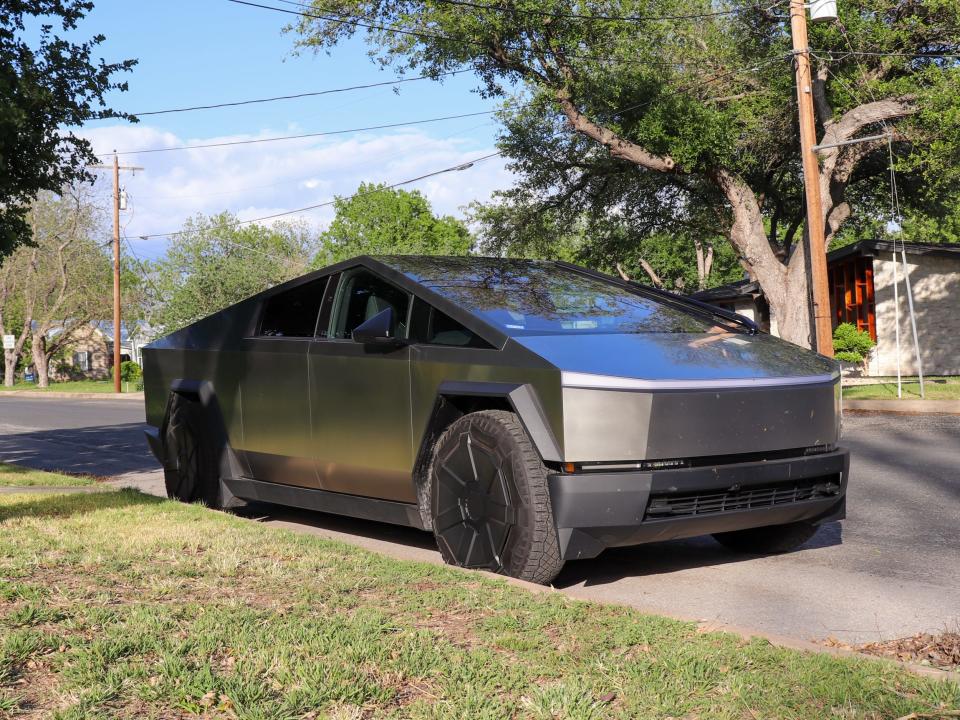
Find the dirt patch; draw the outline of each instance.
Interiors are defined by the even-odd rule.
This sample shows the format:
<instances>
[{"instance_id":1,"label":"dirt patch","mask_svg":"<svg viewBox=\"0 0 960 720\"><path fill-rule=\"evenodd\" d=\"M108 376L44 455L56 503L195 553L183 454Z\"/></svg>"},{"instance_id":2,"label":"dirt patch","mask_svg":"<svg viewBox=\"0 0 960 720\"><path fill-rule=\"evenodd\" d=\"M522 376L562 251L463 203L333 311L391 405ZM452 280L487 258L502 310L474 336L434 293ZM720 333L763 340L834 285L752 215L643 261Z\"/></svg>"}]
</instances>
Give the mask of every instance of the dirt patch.
<instances>
[{"instance_id":1,"label":"dirt patch","mask_svg":"<svg viewBox=\"0 0 960 720\"><path fill-rule=\"evenodd\" d=\"M937 635L922 633L909 637L857 645L850 645L831 638L824 642L825 645L851 650L877 656L925 665L948 670L960 670L960 632L947 632Z\"/></svg>"}]
</instances>

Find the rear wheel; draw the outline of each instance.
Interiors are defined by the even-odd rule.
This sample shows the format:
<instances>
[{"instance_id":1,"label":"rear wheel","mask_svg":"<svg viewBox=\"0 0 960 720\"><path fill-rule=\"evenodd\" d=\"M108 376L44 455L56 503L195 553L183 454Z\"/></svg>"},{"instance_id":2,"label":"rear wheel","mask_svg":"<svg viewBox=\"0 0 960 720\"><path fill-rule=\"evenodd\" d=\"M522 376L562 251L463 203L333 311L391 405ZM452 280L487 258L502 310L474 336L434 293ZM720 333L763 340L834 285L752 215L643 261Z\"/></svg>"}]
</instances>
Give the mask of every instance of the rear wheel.
<instances>
[{"instance_id":1,"label":"rear wheel","mask_svg":"<svg viewBox=\"0 0 960 720\"><path fill-rule=\"evenodd\" d=\"M483 569L538 583L548 584L559 572L562 564L547 484L547 471L516 415L507 411L493 410L472 413L459 418L437 440L430 468L431 510L434 531L442 556L447 563L469 568Z\"/></svg>"},{"instance_id":2,"label":"rear wheel","mask_svg":"<svg viewBox=\"0 0 960 720\"><path fill-rule=\"evenodd\" d=\"M220 507L219 476L214 449L206 438L203 408L198 401L176 393L171 399L164 430L165 461L164 466L165 485L168 497L185 502L202 502L212 507Z\"/></svg>"},{"instance_id":3,"label":"rear wheel","mask_svg":"<svg viewBox=\"0 0 960 720\"><path fill-rule=\"evenodd\" d=\"M738 552L761 554L777 554L791 551L801 546L816 534L819 526L804 522L797 522L787 524L761 527L714 534L714 538L723 545Z\"/></svg>"}]
</instances>

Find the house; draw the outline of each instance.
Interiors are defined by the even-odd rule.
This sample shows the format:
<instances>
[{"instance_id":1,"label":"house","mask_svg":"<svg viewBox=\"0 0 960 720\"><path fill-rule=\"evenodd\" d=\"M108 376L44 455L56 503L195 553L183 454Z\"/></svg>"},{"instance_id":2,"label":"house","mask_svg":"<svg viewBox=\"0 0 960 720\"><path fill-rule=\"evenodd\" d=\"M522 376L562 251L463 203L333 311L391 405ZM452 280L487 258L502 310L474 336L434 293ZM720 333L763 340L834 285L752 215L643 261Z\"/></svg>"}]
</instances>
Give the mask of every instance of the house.
<instances>
[{"instance_id":1,"label":"house","mask_svg":"<svg viewBox=\"0 0 960 720\"><path fill-rule=\"evenodd\" d=\"M912 290L923 371L925 375L960 375L960 244L895 243L884 240L865 240L832 251L827 255L829 288L833 326L846 321L869 333L877 345L867 361L866 373L875 376L892 376L897 374L897 329L900 342L900 371L907 376L918 373L904 273L904 254ZM756 281L744 280L695 294L696 298L744 314L753 319L765 330L776 334L776 319L772 314Z\"/></svg>"},{"instance_id":2,"label":"house","mask_svg":"<svg viewBox=\"0 0 960 720\"><path fill-rule=\"evenodd\" d=\"M95 379L103 379L111 377L113 362L113 326L111 322L103 321L92 321L74 328L71 332L71 336L63 352L58 354L62 359L51 363L50 372L51 379L57 381L80 378ZM121 362L132 359L139 362L141 346L149 341L144 328L137 323L130 332L125 324L121 324ZM62 327L55 327L48 334L48 338L52 339L62 331Z\"/></svg>"}]
</instances>

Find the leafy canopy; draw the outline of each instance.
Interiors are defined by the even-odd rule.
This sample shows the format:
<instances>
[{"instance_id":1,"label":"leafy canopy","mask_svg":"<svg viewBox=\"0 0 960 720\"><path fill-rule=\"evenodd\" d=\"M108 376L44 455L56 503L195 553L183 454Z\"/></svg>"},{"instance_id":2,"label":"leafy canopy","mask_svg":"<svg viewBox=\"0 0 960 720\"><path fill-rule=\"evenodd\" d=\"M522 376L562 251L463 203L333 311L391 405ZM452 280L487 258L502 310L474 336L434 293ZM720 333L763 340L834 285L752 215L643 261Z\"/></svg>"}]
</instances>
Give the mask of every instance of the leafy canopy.
<instances>
[{"instance_id":1,"label":"leafy canopy","mask_svg":"<svg viewBox=\"0 0 960 720\"><path fill-rule=\"evenodd\" d=\"M86 42L75 43L54 32L55 23L65 32L72 31L94 5L87 0L0 0L0 258L31 237L27 215L31 203L41 191L60 192L61 188L77 181L93 179L86 166L97 161L89 142L65 128L76 127L91 119L118 117L135 118L109 109L103 96L112 89L126 90L127 85L111 79L119 72L131 70L136 60L113 63L92 59L93 50L106 39L99 33ZM38 40L32 45L25 37L39 23Z\"/></svg>"},{"instance_id":2,"label":"leafy canopy","mask_svg":"<svg viewBox=\"0 0 960 720\"><path fill-rule=\"evenodd\" d=\"M450 216L436 217L429 202L419 191L409 191L373 184L362 183L356 193L350 197L335 199L335 218L328 229L321 235L323 246L314 263L317 267L362 254L465 255L471 250L473 242L468 230L462 222Z\"/></svg>"},{"instance_id":3,"label":"leafy canopy","mask_svg":"<svg viewBox=\"0 0 960 720\"><path fill-rule=\"evenodd\" d=\"M165 333L174 331L261 291L307 272L318 246L317 240L304 224L278 223L269 227L254 225L239 226L236 218L227 212L208 217L199 215L187 221L181 234L172 238L164 257L148 265L150 280L148 284L155 292L147 318L151 324L159 326Z\"/></svg>"}]
</instances>

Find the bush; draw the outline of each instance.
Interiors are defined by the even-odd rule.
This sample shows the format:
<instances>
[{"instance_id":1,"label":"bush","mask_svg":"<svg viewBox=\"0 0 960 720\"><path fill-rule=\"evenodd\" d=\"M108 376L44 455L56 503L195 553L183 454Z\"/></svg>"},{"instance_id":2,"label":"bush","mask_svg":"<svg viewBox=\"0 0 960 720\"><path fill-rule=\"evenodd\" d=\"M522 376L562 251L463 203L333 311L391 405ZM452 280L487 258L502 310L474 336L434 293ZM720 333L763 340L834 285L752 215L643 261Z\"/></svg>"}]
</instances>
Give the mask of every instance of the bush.
<instances>
[{"instance_id":1,"label":"bush","mask_svg":"<svg viewBox=\"0 0 960 720\"><path fill-rule=\"evenodd\" d=\"M841 323L835 330L833 336L833 346L836 359L847 362L858 363L862 362L868 353L875 345L868 332L859 329L850 323Z\"/></svg>"},{"instance_id":2,"label":"bush","mask_svg":"<svg viewBox=\"0 0 960 720\"><path fill-rule=\"evenodd\" d=\"M141 384L142 371L139 365L133 361L123 361L120 366L120 375L121 379L125 384L127 392L129 389L129 384L132 382L136 383L135 387Z\"/></svg>"}]
</instances>

